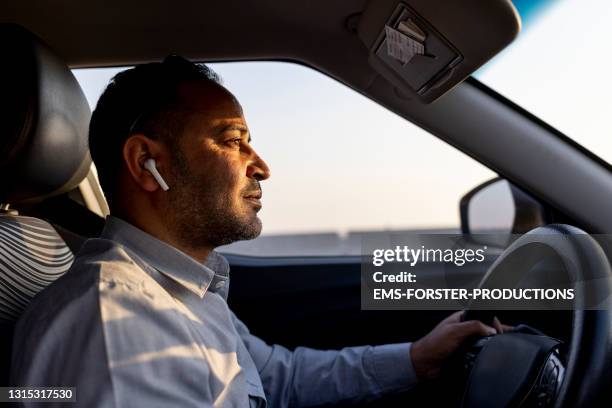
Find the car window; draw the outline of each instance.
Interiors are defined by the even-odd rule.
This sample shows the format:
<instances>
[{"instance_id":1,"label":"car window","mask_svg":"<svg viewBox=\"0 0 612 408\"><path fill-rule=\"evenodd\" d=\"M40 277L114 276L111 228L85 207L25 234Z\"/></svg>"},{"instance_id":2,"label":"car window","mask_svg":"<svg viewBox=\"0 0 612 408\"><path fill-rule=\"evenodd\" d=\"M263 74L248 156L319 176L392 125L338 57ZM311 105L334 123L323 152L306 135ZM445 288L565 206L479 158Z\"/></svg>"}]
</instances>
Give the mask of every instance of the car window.
<instances>
[{"instance_id":1,"label":"car window","mask_svg":"<svg viewBox=\"0 0 612 408\"><path fill-rule=\"evenodd\" d=\"M399 234L406 231L459 232L459 200L467 191L495 175L491 170L416 126L349 88L314 70L300 65L281 62L235 62L208 64L223 78L223 83L241 102L253 139L252 144L271 169L271 178L263 183L262 235L255 240L241 242L220 248L223 252L263 256L328 255L360 254L360 236L365 233ZM119 69L83 69L74 71L92 107L108 81Z\"/></svg>"},{"instance_id":2,"label":"car window","mask_svg":"<svg viewBox=\"0 0 612 408\"><path fill-rule=\"evenodd\" d=\"M612 33L612 2L595 0L514 0L523 21L523 30L514 42L475 74L478 79L554 127L603 159L612 163L612 129L609 118L612 107L612 80L608 72L612 59L609 44Z\"/></svg>"}]
</instances>

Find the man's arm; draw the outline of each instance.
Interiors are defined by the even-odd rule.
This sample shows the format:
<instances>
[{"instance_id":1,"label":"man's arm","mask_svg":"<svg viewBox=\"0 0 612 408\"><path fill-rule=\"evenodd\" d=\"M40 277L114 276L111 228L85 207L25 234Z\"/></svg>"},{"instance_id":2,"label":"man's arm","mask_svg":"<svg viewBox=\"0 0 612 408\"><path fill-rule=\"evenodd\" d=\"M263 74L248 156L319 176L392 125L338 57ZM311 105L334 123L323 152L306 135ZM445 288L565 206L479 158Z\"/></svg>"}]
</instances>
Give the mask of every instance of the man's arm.
<instances>
[{"instance_id":1,"label":"man's arm","mask_svg":"<svg viewBox=\"0 0 612 408\"><path fill-rule=\"evenodd\" d=\"M327 351L298 347L292 352L279 345L268 345L260 339L250 334L247 327L234 316L236 328L246 345L259 371L266 394L270 406L308 406L339 402L354 402L376 398L384 394L406 390L415 385L419 379L430 379L436 377L449 356L455 351L468 339L493 334L496 330L477 321L460 322L461 312L457 312L443 321L426 336L414 343L407 343L378 346L347 347L339 351Z\"/></svg>"},{"instance_id":2,"label":"man's arm","mask_svg":"<svg viewBox=\"0 0 612 408\"><path fill-rule=\"evenodd\" d=\"M407 390L418 382L410 358L411 343L377 346L348 347L338 351L333 350L318 350L302 347L296 348L293 352L279 345L269 345L257 337L249 333L248 329L241 321L234 317L235 326L251 355L259 372L269 405L273 407L298 406L309 406L340 402L354 402L376 398L385 393Z\"/></svg>"},{"instance_id":3,"label":"man's arm","mask_svg":"<svg viewBox=\"0 0 612 408\"><path fill-rule=\"evenodd\" d=\"M11 384L15 386L50 387L75 387L77 402L74 406L109 407L115 406L109 369L107 363L104 341L98 310L93 302L88 301L94 296L94 287L77 297L72 299L66 308L60 307L38 297L34 299L31 306L20 320L15 331L11 369ZM29 401L22 406L38 405Z\"/></svg>"},{"instance_id":4,"label":"man's arm","mask_svg":"<svg viewBox=\"0 0 612 408\"><path fill-rule=\"evenodd\" d=\"M76 407L180 406L185 407L214 406L214 391L210 386L219 382L211 376L208 362L190 334L185 318L162 299L152 299L139 292L143 285L125 283L119 280L111 280L92 283L86 278L96 273L92 268L83 268L49 287L34 300L20 321L15 334L12 370L12 384L19 386L57 386L76 387ZM112 265L118 275L117 265ZM246 394L243 402L248 403Z\"/></svg>"}]
</instances>

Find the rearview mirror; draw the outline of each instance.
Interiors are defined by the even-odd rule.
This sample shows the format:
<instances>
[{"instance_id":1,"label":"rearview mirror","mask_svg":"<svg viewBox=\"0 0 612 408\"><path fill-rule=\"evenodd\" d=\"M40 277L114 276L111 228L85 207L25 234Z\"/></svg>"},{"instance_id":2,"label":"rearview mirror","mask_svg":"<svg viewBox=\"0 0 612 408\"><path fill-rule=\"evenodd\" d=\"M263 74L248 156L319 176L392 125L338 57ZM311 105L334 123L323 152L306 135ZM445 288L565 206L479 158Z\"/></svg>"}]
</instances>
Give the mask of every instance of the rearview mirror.
<instances>
[{"instance_id":1,"label":"rearview mirror","mask_svg":"<svg viewBox=\"0 0 612 408\"><path fill-rule=\"evenodd\" d=\"M469 192L461 199L460 204L461 227L464 234L477 235L486 234L493 240L491 244L503 246L511 234L523 234L536 227L547 224L550 218L543 205L527 193L502 178L495 178L480 185Z\"/></svg>"}]
</instances>

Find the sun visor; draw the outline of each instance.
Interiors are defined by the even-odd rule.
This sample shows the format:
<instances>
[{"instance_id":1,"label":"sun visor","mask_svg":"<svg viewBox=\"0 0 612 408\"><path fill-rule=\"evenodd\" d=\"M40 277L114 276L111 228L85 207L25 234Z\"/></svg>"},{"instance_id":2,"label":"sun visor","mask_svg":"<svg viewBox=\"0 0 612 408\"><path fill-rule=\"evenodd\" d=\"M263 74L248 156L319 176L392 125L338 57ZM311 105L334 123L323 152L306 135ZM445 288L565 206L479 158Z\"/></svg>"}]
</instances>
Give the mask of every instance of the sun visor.
<instances>
[{"instance_id":1,"label":"sun visor","mask_svg":"<svg viewBox=\"0 0 612 408\"><path fill-rule=\"evenodd\" d=\"M518 13L509 0L411 0L400 2L396 0L370 1L359 22L358 31L360 37L370 51L369 61L373 68L394 85L401 93L427 103L434 101L466 78L513 41L520 31L521 23Z\"/></svg>"}]
</instances>

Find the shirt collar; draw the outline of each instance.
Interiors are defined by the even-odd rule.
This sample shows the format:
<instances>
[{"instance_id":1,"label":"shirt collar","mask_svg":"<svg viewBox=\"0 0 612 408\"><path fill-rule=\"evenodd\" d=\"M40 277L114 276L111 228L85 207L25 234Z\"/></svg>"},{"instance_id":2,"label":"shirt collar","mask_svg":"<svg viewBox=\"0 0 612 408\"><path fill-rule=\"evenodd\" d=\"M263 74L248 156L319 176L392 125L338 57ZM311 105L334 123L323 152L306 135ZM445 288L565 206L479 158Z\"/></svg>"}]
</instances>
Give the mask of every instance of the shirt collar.
<instances>
[{"instance_id":1,"label":"shirt collar","mask_svg":"<svg viewBox=\"0 0 612 408\"><path fill-rule=\"evenodd\" d=\"M229 282L229 265L226 259L215 251L211 252L205 263L200 263L183 252L145 232L118 217L108 216L101 237L114 241L126 247L132 251L145 262L158 271L196 294L202 298L207 291L216 292L227 300L227 294Z\"/></svg>"}]
</instances>

